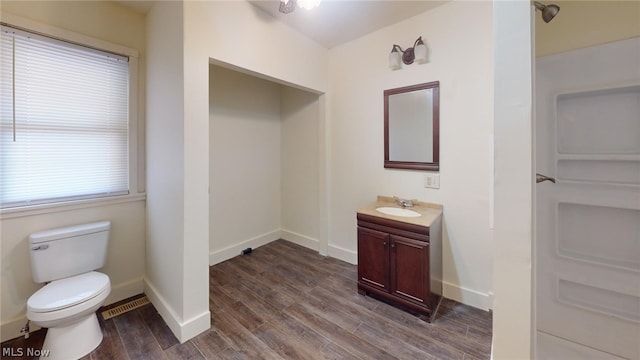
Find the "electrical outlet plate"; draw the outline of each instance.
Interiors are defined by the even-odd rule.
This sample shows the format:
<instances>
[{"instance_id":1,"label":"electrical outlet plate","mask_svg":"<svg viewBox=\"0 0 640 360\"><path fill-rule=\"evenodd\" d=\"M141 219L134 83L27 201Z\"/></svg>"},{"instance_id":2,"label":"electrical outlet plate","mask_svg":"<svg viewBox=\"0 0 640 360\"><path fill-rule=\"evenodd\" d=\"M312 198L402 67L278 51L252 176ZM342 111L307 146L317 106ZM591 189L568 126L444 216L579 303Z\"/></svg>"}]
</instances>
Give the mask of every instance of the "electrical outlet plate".
<instances>
[{"instance_id":1,"label":"electrical outlet plate","mask_svg":"<svg viewBox=\"0 0 640 360\"><path fill-rule=\"evenodd\" d=\"M439 189L440 187L440 177L439 173L427 173L429 174L425 174L424 183L424 187L426 188L430 188Z\"/></svg>"}]
</instances>

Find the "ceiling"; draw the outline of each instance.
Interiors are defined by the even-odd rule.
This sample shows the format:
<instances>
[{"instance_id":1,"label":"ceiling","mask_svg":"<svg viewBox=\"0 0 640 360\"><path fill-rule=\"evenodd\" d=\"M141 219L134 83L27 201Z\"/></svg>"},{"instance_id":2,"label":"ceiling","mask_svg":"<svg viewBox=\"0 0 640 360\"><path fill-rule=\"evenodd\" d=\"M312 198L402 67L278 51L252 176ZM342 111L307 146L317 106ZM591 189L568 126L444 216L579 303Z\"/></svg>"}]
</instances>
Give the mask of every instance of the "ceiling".
<instances>
[{"instance_id":1,"label":"ceiling","mask_svg":"<svg viewBox=\"0 0 640 360\"><path fill-rule=\"evenodd\" d=\"M322 0L320 6L311 10L307 10L300 8L289 14L279 13L279 0L249 0L256 8L267 13L327 48L331 48L350 41L369 33L411 17L440 5L448 1L424 0ZM144 14L148 12L154 0L114 0L117 2Z\"/></svg>"},{"instance_id":2,"label":"ceiling","mask_svg":"<svg viewBox=\"0 0 640 360\"><path fill-rule=\"evenodd\" d=\"M154 2L154 0L113 0L113 1L122 5L126 7L134 10L138 12L146 15L151 8Z\"/></svg>"},{"instance_id":3,"label":"ceiling","mask_svg":"<svg viewBox=\"0 0 640 360\"><path fill-rule=\"evenodd\" d=\"M411 17L445 3L447 1L423 0L404 1L398 0L322 0L321 4L316 8L309 10L298 8L293 13L285 14L279 12L279 0L248 0L252 4L293 28L326 47L331 48L350 41L369 33Z\"/></svg>"}]
</instances>

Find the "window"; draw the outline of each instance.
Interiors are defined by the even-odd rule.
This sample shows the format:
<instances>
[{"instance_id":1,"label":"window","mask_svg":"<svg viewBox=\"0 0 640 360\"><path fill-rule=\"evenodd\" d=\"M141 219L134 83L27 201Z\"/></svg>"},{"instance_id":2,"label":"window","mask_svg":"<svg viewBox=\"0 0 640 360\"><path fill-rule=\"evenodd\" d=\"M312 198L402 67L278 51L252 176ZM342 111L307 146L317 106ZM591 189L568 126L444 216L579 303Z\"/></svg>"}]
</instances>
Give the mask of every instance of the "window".
<instances>
[{"instance_id":1,"label":"window","mask_svg":"<svg viewBox=\"0 0 640 360\"><path fill-rule=\"evenodd\" d=\"M129 194L129 69L128 58L8 27L3 25L0 35L0 110L0 201L3 208Z\"/></svg>"}]
</instances>

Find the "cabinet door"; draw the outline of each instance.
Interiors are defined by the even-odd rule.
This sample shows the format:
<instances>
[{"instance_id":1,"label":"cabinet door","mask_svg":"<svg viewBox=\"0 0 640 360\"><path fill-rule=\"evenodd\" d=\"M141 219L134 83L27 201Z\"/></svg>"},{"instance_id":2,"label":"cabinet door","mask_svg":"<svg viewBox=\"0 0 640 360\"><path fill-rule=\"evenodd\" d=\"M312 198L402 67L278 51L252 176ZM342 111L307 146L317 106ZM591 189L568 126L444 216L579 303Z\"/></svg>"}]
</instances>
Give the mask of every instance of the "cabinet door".
<instances>
[{"instance_id":1,"label":"cabinet door","mask_svg":"<svg viewBox=\"0 0 640 360\"><path fill-rule=\"evenodd\" d=\"M358 273L359 281L363 282L371 286L374 286L389 292L389 234L382 232L361 227L358 227Z\"/></svg>"},{"instance_id":2,"label":"cabinet door","mask_svg":"<svg viewBox=\"0 0 640 360\"><path fill-rule=\"evenodd\" d=\"M411 301L415 302L428 306L430 305L428 301L429 297L429 243L394 235L391 235L391 249L390 253L391 271L391 292L396 295Z\"/></svg>"}]
</instances>

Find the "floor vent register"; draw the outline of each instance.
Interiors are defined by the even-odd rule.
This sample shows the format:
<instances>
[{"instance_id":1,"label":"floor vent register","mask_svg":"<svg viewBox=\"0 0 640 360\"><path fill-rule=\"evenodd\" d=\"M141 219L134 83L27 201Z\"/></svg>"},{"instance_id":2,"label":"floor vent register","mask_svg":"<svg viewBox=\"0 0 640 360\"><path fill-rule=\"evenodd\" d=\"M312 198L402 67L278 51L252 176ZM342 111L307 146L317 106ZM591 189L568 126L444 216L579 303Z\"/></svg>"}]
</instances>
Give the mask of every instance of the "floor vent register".
<instances>
[{"instance_id":1,"label":"floor vent register","mask_svg":"<svg viewBox=\"0 0 640 360\"><path fill-rule=\"evenodd\" d=\"M102 313L103 320L107 320L148 304L150 303L149 299L145 296L142 297L123 304L104 311Z\"/></svg>"}]
</instances>

